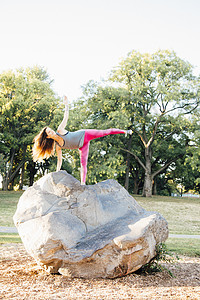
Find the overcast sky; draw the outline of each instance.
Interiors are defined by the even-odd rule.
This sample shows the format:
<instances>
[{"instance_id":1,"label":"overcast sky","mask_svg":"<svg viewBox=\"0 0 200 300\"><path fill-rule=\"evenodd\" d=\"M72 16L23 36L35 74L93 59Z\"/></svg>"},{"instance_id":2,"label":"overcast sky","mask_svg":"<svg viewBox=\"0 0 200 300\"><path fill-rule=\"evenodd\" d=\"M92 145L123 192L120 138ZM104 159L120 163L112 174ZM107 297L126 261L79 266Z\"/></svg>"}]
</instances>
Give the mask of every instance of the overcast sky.
<instances>
[{"instance_id":1,"label":"overcast sky","mask_svg":"<svg viewBox=\"0 0 200 300\"><path fill-rule=\"evenodd\" d=\"M56 93L61 96L66 93L72 101L81 95L81 85L85 84L90 80L100 80L107 77L109 71L119 63L120 59L127 56L128 52L134 50L151 53L160 49L168 49L173 50L182 58L190 62L196 67L195 72L200 74L200 0L70 0L0 0L0 72L5 70L37 65L45 67L54 81L53 87Z\"/></svg>"}]
</instances>

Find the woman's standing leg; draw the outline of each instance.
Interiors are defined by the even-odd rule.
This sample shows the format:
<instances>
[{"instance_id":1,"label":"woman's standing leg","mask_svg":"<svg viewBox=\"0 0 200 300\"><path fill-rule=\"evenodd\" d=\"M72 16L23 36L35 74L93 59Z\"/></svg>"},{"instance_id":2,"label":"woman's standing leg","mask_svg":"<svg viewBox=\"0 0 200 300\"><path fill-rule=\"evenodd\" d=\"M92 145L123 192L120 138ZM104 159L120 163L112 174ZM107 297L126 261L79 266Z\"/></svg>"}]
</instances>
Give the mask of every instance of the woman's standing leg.
<instances>
[{"instance_id":1,"label":"woman's standing leg","mask_svg":"<svg viewBox=\"0 0 200 300\"><path fill-rule=\"evenodd\" d=\"M80 154L81 172L81 184L84 185L86 180L87 168L87 164L89 152L89 142L94 139L102 137L109 135L118 134L128 134L126 133L132 134L132 131L130 130L123 130L112 128L110 129L102 130L90 129L86 129L85 132L84 142L82 147L80 148L79 149Z\"/></svg>"},{"instance_id":2,"label":"woman's standing leg","mask_svg":"<svg viewBox=\"0 0 200 300\"><path fill-rule=\"evenodd\" d=\"M87 172L87 164L89 152L89 142L86 142L79 150L80 156L81 172L81 185L85 185Z\"/></svg>"}]
</instances>

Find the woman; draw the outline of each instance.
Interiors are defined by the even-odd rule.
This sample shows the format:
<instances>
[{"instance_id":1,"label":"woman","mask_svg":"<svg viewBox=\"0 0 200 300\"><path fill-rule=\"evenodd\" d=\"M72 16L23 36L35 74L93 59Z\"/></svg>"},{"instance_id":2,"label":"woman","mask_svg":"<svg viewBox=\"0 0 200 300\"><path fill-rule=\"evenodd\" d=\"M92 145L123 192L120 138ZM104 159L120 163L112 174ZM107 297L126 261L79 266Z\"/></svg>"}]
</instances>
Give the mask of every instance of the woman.
<instances>
[{"instance_id":1,"label":"woman","mask_svg":"<svg viewBox=\"0 0 200 300\"><path fill-rule=\"evenodd\" d=\"M76 132L68 132L65 128L68 120L69 112L68 98L64 95L65 107L64 117L56 132L48 127L43 128L39 134L34 138L33 153L33 157L34 161L41 161L44 159L49 157L54 154L54 149L56 145L57 161L57 171L61 170L62 160L62 149L79 149L80 154L81 170L81 184L85 185L87 170L87 163L89 151L89 144L91 140L108 135L117 134L132 134L132 130L123 130L112 128L113 129L101 130L89 129L74 131Z\"/></svg>"}]
</instances>

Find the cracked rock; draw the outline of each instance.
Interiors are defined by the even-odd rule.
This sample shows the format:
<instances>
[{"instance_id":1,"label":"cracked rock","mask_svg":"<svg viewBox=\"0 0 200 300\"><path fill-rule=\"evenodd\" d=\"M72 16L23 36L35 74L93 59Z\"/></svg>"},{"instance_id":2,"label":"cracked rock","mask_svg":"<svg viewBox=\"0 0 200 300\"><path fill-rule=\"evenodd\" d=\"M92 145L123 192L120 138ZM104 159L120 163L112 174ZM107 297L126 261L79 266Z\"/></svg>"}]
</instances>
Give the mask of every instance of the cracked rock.
<instances>
[{"instance_id":1,"label":"cracked rock","mask_svg":"<svg viewBox=\"0 0 200 300\"><path fill-rule=\"evenodd\" d=\"M94 185L81 186L79 181L64 171L60 171L51 173L43 177L24 192L19 201L16 212L13 219L22 240L27 251L39 264L44 266L46 270L52 273L60 273L67 276L89 278L113 278L125 275L135 271L148 262L156 255L155 249L157 244L166 240L168 236L168 227L167 222L158 212L151 212L144 210L126 190L118 183L114 180L107 180Z\"/></svg>"}]
</instances>

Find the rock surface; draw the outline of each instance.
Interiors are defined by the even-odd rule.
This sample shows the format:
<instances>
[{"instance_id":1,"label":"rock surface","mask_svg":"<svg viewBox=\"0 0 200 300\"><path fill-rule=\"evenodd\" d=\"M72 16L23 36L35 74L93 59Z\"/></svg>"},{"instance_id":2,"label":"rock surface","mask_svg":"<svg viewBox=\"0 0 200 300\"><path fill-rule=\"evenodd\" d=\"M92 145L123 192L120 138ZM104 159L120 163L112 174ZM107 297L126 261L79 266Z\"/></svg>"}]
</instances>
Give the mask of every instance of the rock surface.
<instances>
[{"instance_id":1,"label":"rock surface","mask_svg":"<svg viewBox=\"0 0 200 300\"><path fill-rule=\"evenodd\" d=\"M98 184L89 186L81 186L79 181L64 171L59 171L47 175L38 180L34 185L24 192L19 201L16 212L14 216L14 221L20 236L28 253L40 264L44 265L49 272L54 273L58 272L64 275L68 275L73 277L94 278L113 278L125 275L135 271L148 262L155 256L155 245L166 240L168 236L168 228L166 220L157 212L149 212L143 209L125 189L114 180L107 180Z\"/></svg>"}]
</instances>

